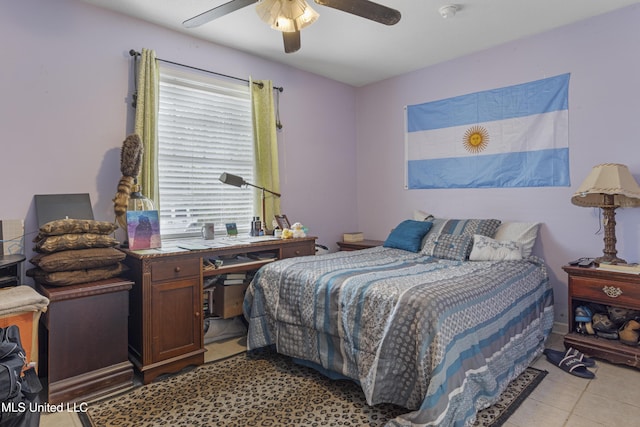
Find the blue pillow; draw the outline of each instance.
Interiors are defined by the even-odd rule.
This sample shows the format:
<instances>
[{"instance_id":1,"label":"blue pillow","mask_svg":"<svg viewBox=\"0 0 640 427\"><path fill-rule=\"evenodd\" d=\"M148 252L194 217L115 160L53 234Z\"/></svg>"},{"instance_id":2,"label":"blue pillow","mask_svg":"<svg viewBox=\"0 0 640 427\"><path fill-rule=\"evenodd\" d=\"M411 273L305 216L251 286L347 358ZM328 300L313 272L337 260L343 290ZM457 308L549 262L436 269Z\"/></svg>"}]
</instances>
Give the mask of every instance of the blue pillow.
<instances>
[{"instance_id":1,"label":"blue pillow","mask_svg":"<svg viewBox=\"0 0 640 427\"><path fill-rule=\"evenodd\" d=\"M425 221L405 220L393 229L383 245L384 247L401 249L413 252L419 252L422 245L422 240L432 226L432 222Z\"/></svg>"}]
</instances>

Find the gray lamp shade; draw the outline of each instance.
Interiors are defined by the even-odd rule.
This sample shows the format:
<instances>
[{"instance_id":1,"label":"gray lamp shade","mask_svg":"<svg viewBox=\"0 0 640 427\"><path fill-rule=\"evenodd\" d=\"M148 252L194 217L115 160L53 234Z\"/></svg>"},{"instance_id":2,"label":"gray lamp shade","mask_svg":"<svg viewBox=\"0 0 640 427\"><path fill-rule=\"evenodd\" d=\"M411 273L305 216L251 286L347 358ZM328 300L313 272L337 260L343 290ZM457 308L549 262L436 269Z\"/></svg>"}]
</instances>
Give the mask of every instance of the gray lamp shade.
<instances>
[{"instance_id":1,"label":"gray lamp shade","mask_svg":"<svg viewBox=\"0 0 640 427\"><path fill-rule=\"evenodd\" d=\"M571 202L576 205L586 207L599 207L608 206L605 202L605 195L613 195L613 204L609 206L620 207L635 207L640 206L640 187L626 166L621 164L607 163L595 166L571 199Z\"/></svg>"}]
</instances>

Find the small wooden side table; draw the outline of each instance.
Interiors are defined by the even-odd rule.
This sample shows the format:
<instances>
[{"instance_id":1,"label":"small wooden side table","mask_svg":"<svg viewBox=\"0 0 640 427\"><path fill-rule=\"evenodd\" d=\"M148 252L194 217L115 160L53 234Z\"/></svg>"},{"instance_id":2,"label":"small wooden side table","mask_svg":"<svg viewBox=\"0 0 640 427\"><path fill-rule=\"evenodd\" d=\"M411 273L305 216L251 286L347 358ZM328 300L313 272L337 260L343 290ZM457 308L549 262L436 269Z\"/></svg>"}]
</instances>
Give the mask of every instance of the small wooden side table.
<instances>
[{"instance_id":1,"label":"small wooden side table","mask_svg":"<svg viewBox=\"0 0 640 427\"><path fill-rule=\"evenodd\" d=\"M365 249L383 245L384 241L376 240L370 240L366 239L361 241L355 242L349 242L341 241L337 242L338 245L341 251L351 251Z\"/></svg>"},{"instance_id":2,"label":"small wooden side table","mask_svg":"<svg viewBox=\"0 0 640 427\"><path fill-rule=\"evenodd\" d=\"M565 348L573 347L588 355L606 360L612 363L628 365L640 369L640 347L622 344L619 340L611 340L593 335L582 335L575 331L575 310L578 306L589 303L594 303L609 306L640 310L640 275L605 271L594 268L587 268L568 266L562 268L568 273L568 320L569 332L564 338Z\"/></svg>"},{"instance_id":3,"label":"small wooden side table","mask_svg":"<svg viewBox=\"0 0 640 427\"><path fill-rule=\"evenodd\" d=\"M6 255L0 256L0 287L15 286L20 284L21 276L21 263L26 260L24 254L12 254L10 255Z\"/></svg>"}]
</instances>

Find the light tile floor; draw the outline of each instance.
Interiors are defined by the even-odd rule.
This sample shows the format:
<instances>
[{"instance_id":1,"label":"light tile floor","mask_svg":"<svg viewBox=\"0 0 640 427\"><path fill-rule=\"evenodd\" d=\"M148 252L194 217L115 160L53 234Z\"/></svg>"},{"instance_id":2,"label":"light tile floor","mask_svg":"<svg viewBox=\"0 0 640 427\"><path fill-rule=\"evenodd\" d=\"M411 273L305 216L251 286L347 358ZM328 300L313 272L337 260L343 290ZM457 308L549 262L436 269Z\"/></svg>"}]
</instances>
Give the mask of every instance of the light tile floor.
<instances>
[{"instance_id":1,"label":"light tile floor","mask_svg":"<svg viewBox=\"0 0 640 427\"><path fill-rule=\"evenodd\" d=\"M590 380L575 377L548 363L544 357L540 357L532 366L549 371L548 375L503 426L508 427L640 427L640 370L598 361L597 367L592 369L596 374L596 379ZM207 345L206 362L227 357L245 350L245 338L236 338L222 342ZM72 413L44 414L41 419L40 427L82 427L78 417ZM546 347L563 350L562 335L552 334Z\"/></svg>"},{"instance_id":2,"label":"light tile floor","mask_svg":"<svg viewBox=\"0 0 640 427\"><path fill-rule=\"evenodd\" d=\"M545 378L503 426L510 427L640 427L640 370L597 360L597 366L591 369L596 375L596 379L588 380L571 375L550 364L543 355L532 366L549 371ZM547 344L548 348L564 350L562 335L552 334Z\"/></svg>"}]
</instances>

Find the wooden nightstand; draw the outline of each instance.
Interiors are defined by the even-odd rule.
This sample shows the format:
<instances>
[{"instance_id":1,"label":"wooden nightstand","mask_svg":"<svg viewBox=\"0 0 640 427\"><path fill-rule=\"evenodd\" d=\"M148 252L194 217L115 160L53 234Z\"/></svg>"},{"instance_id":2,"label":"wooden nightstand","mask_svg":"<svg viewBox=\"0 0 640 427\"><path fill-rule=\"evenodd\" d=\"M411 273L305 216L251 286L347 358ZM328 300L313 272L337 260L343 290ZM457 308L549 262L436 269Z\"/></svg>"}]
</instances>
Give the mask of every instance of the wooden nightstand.
<instances>
[{"instance_id":1,"label":"wooden nightstand","mask_svg":"<svg viewBox=\"0 0 640 427\"><path fill-rule=\"evenodd\" d=\"M356 242L347 242L341 241L337 243L341 251L351 251L365 249L369 248L383 245L384 241L374 240L365 240L360 241Z\"/></svg>"},{"instance_id":2,"label":"wooden nightstand","mask_svg":"<svg viewBox=\"0 0 640 427\"><path fill-rule=\"evenodd\" d=\"M575 308L588 302L617 307L640 310L640 275L599 270L595 268L587 268L564 266L563 269L569 274L568 287L568 318L569 331L564 340L565 348L573 347L589 355L619 364L625 364L633 367L640 368L640 347L626 345L617 340L611 340L591 335L578 334L575 330Z\"/></svg>"}]
</instances>

